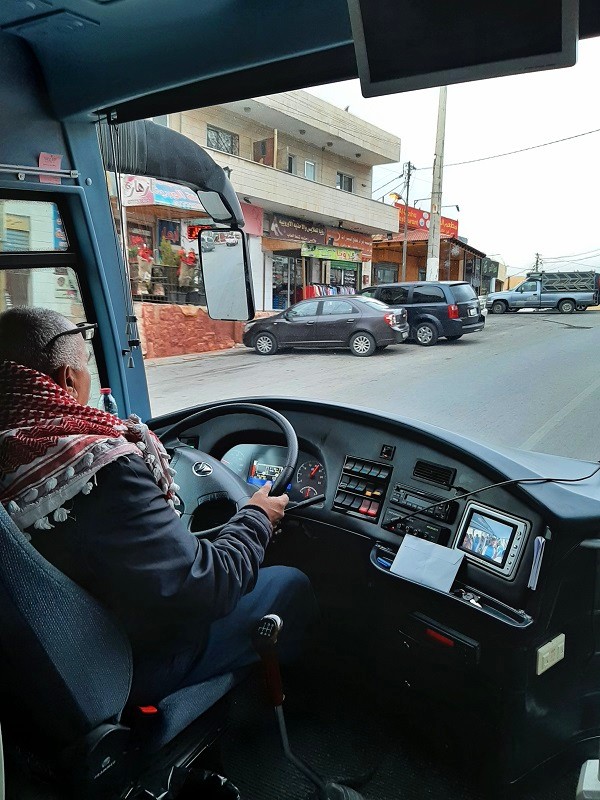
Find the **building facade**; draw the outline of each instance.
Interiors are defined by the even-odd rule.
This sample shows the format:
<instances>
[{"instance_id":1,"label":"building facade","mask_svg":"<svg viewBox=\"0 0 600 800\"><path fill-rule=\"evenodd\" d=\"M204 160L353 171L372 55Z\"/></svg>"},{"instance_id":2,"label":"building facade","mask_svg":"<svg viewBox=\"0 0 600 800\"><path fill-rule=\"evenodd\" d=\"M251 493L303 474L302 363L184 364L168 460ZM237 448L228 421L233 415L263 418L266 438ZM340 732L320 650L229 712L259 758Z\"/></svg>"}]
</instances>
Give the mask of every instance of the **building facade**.
<instances>
[{"instance_id":1,"label":"building facade","mask_svg":"<svg viewBox=\"0 0 600 800\"><path fill-rule=\"evenodd\" d=\"M320 294L353 293L371 282L372 234L398 233L398 213L393 207L372 200L373 166L400 161L400 139L306 92L297 91L184 112L155 120L184 134L209 151L214 160L228 172L244 210L252 267L257 310L281 309L302 298ZM144 209L143 202L127 208L128 245L143 247L158 257L165 232L191 263L198 255L197 232L207 222L200 211L157 205L155 196Z\"/></svg>"}]
</instances>

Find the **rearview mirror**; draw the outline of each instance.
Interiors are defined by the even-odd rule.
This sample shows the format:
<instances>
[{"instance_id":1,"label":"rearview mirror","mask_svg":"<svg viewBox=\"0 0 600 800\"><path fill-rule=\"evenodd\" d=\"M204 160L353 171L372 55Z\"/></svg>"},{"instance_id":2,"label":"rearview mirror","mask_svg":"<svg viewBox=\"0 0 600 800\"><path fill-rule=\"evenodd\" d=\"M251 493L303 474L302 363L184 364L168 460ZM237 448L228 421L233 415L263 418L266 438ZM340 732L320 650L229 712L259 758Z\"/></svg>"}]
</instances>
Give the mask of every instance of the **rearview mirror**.
<instances>
[{"instance_id":1,"label":"rearview mirror","mask_svg":"<svg viewBox=\"0 0 600 800\"><path fill-rule=\"evenodd\" d=\"M247 250L247 243L244 234L238 230L220 228L212 230L202 230L200 236L200 262L208 312L211 319L244 321L254 318L255 312L250 265Z\"/></svg>"}]
</instances>

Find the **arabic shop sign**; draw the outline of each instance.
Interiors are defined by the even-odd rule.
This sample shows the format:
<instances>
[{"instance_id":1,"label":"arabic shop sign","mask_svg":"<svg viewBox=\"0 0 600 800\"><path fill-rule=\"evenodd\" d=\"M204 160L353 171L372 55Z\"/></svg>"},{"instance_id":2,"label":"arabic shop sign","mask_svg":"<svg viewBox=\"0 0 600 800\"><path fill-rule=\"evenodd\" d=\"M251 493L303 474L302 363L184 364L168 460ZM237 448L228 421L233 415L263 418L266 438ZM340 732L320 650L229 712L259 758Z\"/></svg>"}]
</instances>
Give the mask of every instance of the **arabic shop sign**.
<instances>
[{"instance_id":1,"label":"arabic shop sign","mask_svg":"<svg viewBox=\"0 0 600 800\"><path fill-rule=\"evenodd\" d=\"M321 259L333 260L340 262L361 263L361 251L345 248L333 247L322 245L309 244L305 243L301 249L301 255L305 257L311 257Z\"/></svg>"},{"instance_id":2,"label":"arabic shop sign","mask_svg":"<svg viewBox=\"0 0 600 800\"><path fill-rule=\"evenodd\" d=\"M270 237L277 239L281 239L289 241L298 241L316 244L325 244L326 230L324 226L318 223L313 223L309 221L296 219L274 213L270 228Z\"/></svg>"},{"instance_id":3,"label":"arabic shop sign","mask_svg":"<svg viewBox=\"0 0 600 800\"><path fill-rule=\"evenodd\" d=\"M357 249L362 251L362 261L370 261L372 257L372 238L367 235L338 228L335 229L327 228L326 235L327 240L326 243L330 246L353 249Z\"/></svg>"}]
</instances>

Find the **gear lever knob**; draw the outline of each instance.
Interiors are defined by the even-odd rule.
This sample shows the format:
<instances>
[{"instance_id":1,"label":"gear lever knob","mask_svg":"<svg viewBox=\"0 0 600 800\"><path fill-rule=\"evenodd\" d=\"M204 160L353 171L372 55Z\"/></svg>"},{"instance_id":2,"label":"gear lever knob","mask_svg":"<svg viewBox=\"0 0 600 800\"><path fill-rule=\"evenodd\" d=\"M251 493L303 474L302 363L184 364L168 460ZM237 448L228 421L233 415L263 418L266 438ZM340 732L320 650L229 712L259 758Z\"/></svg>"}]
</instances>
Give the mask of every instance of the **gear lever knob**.
<instances>
[{"instance_id":1,"label":"gear lever knob","mask_svg":"<svg viewBox=\"0 0 600 800\"><path fill-rule=\"evenodd\" d=\"M283 625L282 619L277 614L269 614L262 617L255 626L252 633L252 644L260 658L263 665L266 683L270 701L275 707L282 705L284 697L276 647L279 635Z\"/></svg>"}]
</instances>

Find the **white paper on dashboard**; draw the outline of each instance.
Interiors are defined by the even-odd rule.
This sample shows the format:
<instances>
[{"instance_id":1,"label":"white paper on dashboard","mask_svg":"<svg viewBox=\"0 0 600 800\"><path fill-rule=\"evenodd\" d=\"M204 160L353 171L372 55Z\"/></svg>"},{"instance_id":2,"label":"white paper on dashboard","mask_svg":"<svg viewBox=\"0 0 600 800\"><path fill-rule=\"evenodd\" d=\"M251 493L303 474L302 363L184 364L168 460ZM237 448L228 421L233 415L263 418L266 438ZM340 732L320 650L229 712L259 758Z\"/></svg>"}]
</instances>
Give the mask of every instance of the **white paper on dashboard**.
<instances>
[{"instance_id":1,"label":"white paper on dashboard","mask_svg":"<svg viewBox=\"0 0 600 800\"><path fill-rule=\"evenodd\" d=\"M412 581L425 585L443 592L449 592L454 581L463 558L463 553L410 535L405 535L404 539L390 569L391 572Z\"/></svg>"}]
</instances>

